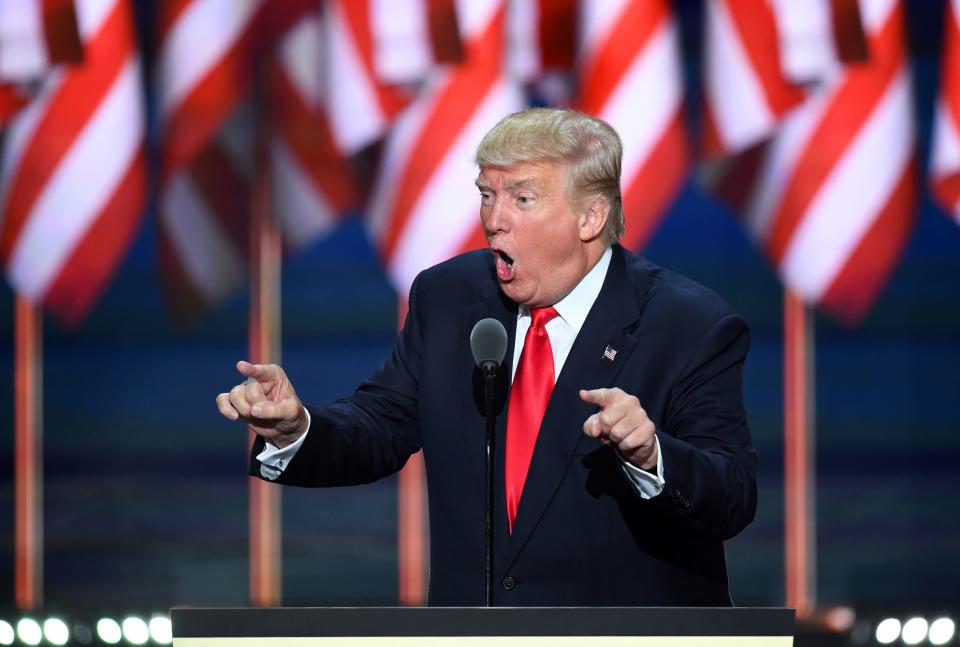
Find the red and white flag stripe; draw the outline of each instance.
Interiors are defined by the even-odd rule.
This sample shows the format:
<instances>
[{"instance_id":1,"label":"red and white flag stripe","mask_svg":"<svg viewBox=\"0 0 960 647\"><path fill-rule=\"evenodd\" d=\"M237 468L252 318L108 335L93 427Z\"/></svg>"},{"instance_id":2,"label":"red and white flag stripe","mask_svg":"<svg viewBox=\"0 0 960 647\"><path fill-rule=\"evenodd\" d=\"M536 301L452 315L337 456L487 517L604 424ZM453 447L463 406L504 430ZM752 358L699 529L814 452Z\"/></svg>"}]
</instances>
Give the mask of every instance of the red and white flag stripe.
<instances>
[{"instance_id":1,"label":"red and white flag stripe","mask_svg":"<svg viewBox=\"0 0 960 647\"><path fill-rule=\"evenodd\" d=\"M633 249L641 248L650 237L683 183L687 167L687 142L683 122L683 101L684 93L677 27L668 0L597 0L583 4L581 19L581 109L609 122L620 133L624 150L621 182L626 223L625 245Z\"/></svg>"},{"instance_id":2,"label":"red and white flag stripe","mask_svg":"<svg viewBox=\"0 0 960 647\"><path fill-rule=\"evenodd\" d=\"M860 6L871 57L865 64L836 65L819 90L784 120L776 136L768 144L736 159L719 179L715 189L741 212L749 232L777 269L785 285L808 302L817 305L850 324L862 318L885 283L907 239L915 211L916 180L914 170L916 153L908 60L905 49L904 10L899 0L861 0Z\"/></svg>"},{"instance_id":3,"label":"red and white flag stripe","mask_svg":"<svg viewBox=\"0 0 960 647\"><path fill-rule=\"evenodd\" d=\"M780 65L784 80L797 85L807 85L818 81L840 61L862 60L866 57L864 34L859 18L858 0L806 0L800 3L793 0L763 0L769 4L776 24L770 25L768 19L756 26L772 30L770 34L760 38L759 42L764 44L763 51ZM744 39L757 39L757 34L743 34ZM790 92L792 88L788 86L781 91ZM773 83L784 83L773 77ZM741 0L752 3L758 0Z\"/></svg>"},{"instance_id":4,"label":"red and white flag stripe","mask_svg":"<svg viewBox=\"0 0 960 647\"><path fill-rule=\"evenodd\" d=\"M12 84L0 83L0 132L4 129L13 116L29 102L30 98L26 91L16 85Z\"/></svg>"},{"instance_id":5,"label":"red and white flag stripe","mask_svg":"<svg viewBox=\"0 0 960 647\"><path fill-rule=\"evenodd\" d=\"M246 96L252 85L257 57L295 22L316 5L312 0L284 0L278 3L267 0L169 0L163 7L160 19L160 48L158 70L160 90L160 118L163 131L164 176L185 165L211 140L237 104Z\"/></svg>"},{"instance_id":6,"label":"red and white flag stripe","mask_svg":"<svg viewBox=\"0 0 960 647\"><path fill-rule=\"evenodd\" d=\"M55 65L61 63L76 63L82 59L82 49L76 14L76 8L72 0L19 0L15 2L0 2L0 129L4 128L14 114L28 103L33 93L31 82L37 82Z\"/></svg>"},{"instance_id":7,"label":"red and white flag stripe","mask_svg":"<svg viewBox=\"0 0 960 647\"><path fill-rule=\"evenodd\" d=\"M165 177L175 169L186 166L210 140L245 93L250 81L243 50L250 37L252 22L261 0L173 0L164 5L160 18L160 49L157 75L160 89L159 97Z\"/></svg>"},{"instance_id":8,"label":"red and white flag stripe","mask_svg":"<svg viewBox=\"0 0 960 647\"><path fill-rule=\"evenodd\" d=\"M76 63L82 59L82 46L77 21L75 0L6 0L0 3L0 81L25 82L39 79L55 64L71 62Z\"/></svg>"},{"instance_id":9,"label":"red and white flag stripe","mask_svg":"<svg viewBox=\"0 0 960 647\"><path fill-rule=\"evenodd\" d=\"M373 68L381 81L391 85L414 85L422 83L431 73L437 64L458 63L463 59L462 25L458 23L463 12L461 0L356 0L360 2L369 2L369 6L373 47ZM346 0L345 4L353 4L355 0Z\"/></svg>"},{"instance_id":10,"label":"red and white flag stripe","mask_svg":"<svg viewBox=\"0 0 960 647\"><path fill-rule=\"evenodd\" d=\"M462 0L457 3L457 17L464 46L465 59L461 64L438 66L413 104L402 114L388 138L378 181L369 208L368 222L371 236L380 249L390 277L399 292L404 295L418 272L464 251L486 245L479 219L479 200L469 198L477 172L473 159L476 147L484 134L505 116L522 108L523 100L519 86L504 74L506 0Z\"/></svg>"},{"instance_id":11,"label":"red and white flag stripe","mask_svg":"<svg viewBox=\"0 0 960 647\"><path fill-rule=\"evenodd\" d=\"M508 5L508 42L507 57L508 73L514 78L528 85L534 96L553 106L565 106L571 104L573 89L573 72L576 56L578 3L573 0L509 0Z\"/></svg>"},{"instance_id":12,"label":"red and white flag stripe","mask_svg":"<svg viewBox=\"0 0 960 647\"><path fill-rule=\"evenodd\" d=\"M572 0L509 0L508 5L508 46L507 61L510 73L525 82L535 81L547 72L558 70L568 71L574 66L576 51L576 15L577 3Z\"/></svg>"},{"instance_id":13,"label":"red and white flag stripe","mask_svg":"<svg viewBox=\"0 0 960 647\"><path fill-rule=\"evenodd\" d=\"M778 28L777 16L770 0L708 0L705 5L704 92L704 154L709 157L741 151L770 136L784 115L803 101L804 94L801 88L788 80L781 62L781 32ZM817 2L806 2L807 7Z\"/></svg>"},{"instance_id":14,"label":"red and white flag stripe","mask_svg":"<svg viewBox=\"0 0 960 647\"><path fill-rule=\"evenodd\" d=\"M357 199L353 176L335 140L332 119L328 118L331 93L336 86L323 85L324 43L331 35L329 23L333 18L329 12L322 17L318 12L302 18L284 39L271 65L272 91L270 96L272 133L270 147L273 203L286 246L293 250L302 248L328 232L348 209L356 206ZM379 113L377 127L381 129L392 115ZM342 89L350 79L343 79ZM375 135L371 128L366 135Z\"/></svg>"},{"instance_id":15,"label":"red and white flag stripe","mask_svg":"<svg viewBox=\"0 0 960 647\"><path fill-rule=\"evenodd\" d=\"M242 4L194 0L192 8L180 2L172 18L195 23L182 26L167 23L165 32L171 40L162 45L168 63L163 90L173 97L165 99L171 131L165 133L166 173L161 206L159 244L166 290L176 316L188 318L239 289L245 278L249 251L249 215L251 211L251 187L257 165L269 161L274 211L288 249L299 249L329 230L355 199L352 179L337 149L326 116L322 63L324 29L316 3L273 3L268 0L249 0ZM255 87L253 72L258 57L265 56L269 86ZM191 56L190 38L221 40L201 56ZM268 137L266 156L258 160L255 134ZM255 116L252 90L270 93L258 103L266 110ZM231 29L210 32L218 10ZM267 46L282 37L275 53L268 56ZM285 10L262 23L275 6ZM207 42L197 46L204 53ZM174 72L180 65L183 76Z\"/></svg>"},{"instance_id":16,"label":"red and white flag stripe","mask_svg":"<svg viewBox=\"0 0 960 647\"><path fill-rule=\"evenodd\" d=\"M936 106L930 166L930 173L934 195L943 208L960 224L960 0L949 0L946 7L944 48L942 62L940 94Z\"/></svg>"},{"instance_id":17,"label":"red and white flag stripe","mask_svg":"<svg viewBox=\"0 0 960 647\"><path fill-rule=\"evenodd\" d=\"M43 18L43 3L39 0L21 0L17 2L0 2L0 79L8 81L27 81L38 78L48 70L51 64L49 58Z\"/></svg>"},{"instance_id":18,"label":"red and white flag stripe","mask_svg":"<svg viewBox=\"0 0 960 647\"><path fill-rule=\"evenodd\" d=\"M158 236L159 257L165 291L175 316L189 318L236 290L245 278L248 233L249 193L245 154L229 156L230 147L223 142L228 136L226 124L251 85L250 52L256 15L265 0L173 0L161 6L158 74L160 117L162 131L163 177ZM243 124L234 127L242 131Z\"/></svg>"},{"instance_id":19,"label":"red and white flag stripe","mask_svg":"<svg viewBox=\"0 0 960 647\"><path fill-rule=\"evenodd\" d=\"M428 0L369 0L374 48L374 62L375 76L389 84L406 84L420 82L428 75L435 62L431 40Z\"/></svg>"},{"instance_id":20,"label":"red and white flag stripe","mask_svg":"<svg viewBox=\"0 0 960 647\"><path fill-rule=\"evenodd\" d=\"M79 0L77 5L80 30L84 41L85 59L82 65L58 67L47 74L37 96L11 124L5 141L0 182L0 258L15 289L32 300L40 302L65 323L77 324L87 313L125 251L141 219L145 196L144 116L140 62L136 49L131 6L126 0Z\"/></svg>"},{"instance_id":21,"label":"red and white flag stripe","mask_svg":"<svg viewBox=\"0 0 960 647\"><path fill-rule=\"evenodd\" d=\"M158 238L159 256L164 288L175 317L188 320L239 289L245 280L249 250L250 176L253 163L248 154L252 144L245 139L250 127L242 112L235 111L234 116L222 125L216 137L195 155L189 166L172 174L165 183L161 197Z\"/></svg>"},{"instance_id":22,"label":"red and white flag stripe","mask_svg":"<svg viewBox=\"0 0 960 647\"><path fill-rule=\"evenodd\" d=\"M394 88L380 81L375 70L375 51L371 0L328 0L323 19L325 48L319 60L324 62L323 76L326 80L326 102L331 131L335 138L338 149L347 155L353 154L384 136L396 117L407 102L406 98Z\"/></svg>"}]
</instances>

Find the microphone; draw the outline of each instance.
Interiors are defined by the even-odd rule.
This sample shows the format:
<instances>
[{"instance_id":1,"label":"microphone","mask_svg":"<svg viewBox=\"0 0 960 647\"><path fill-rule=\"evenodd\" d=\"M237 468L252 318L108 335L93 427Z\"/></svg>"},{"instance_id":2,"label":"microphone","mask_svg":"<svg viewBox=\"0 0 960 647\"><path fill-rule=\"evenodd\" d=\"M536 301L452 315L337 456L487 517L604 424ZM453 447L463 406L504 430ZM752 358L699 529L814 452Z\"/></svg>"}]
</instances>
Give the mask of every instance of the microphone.
<instances>
[{"instance_id":1,"label":"microphone","mask_svg":"<svg viewBox=\"0 0 960 647\"><path fill-rule=\"evenodd\" d=\"M484 600L487 607L493 607L493 550L494 470L493 457L496 421L493 409L494 391L497 371L505 355L508 343L507 332L502 323L495 318L484 318L476 323L470 334L470 347L476 363L483 373L484 389L486 438L485 443L485 495L484 518Z\"/></svg>"},{"instance_id":2,"label":"microphone","mask_svg":"<svg viewBox=\"0 0 960 647\"><path fill-rule=\"evenodd\" d=\"M484 318L477 322L470 333L470 344L472 353L477 365L484 373L496 371L502 362L507 348L508 340L506 329L499 320L492 318Z\"/></svg>"}]
</instances>

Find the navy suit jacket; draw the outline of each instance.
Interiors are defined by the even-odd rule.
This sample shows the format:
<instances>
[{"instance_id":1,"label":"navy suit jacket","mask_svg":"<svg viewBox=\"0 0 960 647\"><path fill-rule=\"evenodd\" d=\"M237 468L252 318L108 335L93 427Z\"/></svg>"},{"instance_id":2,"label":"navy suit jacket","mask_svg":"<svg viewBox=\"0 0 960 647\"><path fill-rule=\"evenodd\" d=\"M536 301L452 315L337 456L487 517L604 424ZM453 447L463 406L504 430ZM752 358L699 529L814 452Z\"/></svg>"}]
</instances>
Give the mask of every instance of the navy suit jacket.
<instances>
[{"instance_id":1,"label":"navy suit jacket","mask_svg":"<svg viewBox=\"0 0 960 647\"><path fill-rule=\"evenodd\" d=\"M430 604L449 606L483 604L484 430L482 383L467 341L474 323L487 316L502 321L510 340L498 385L495 489L495 604L515 606L526 605L730 605L722 541L737 534L753 519L756 505L756 459L742 402L741 368L749 346L748 326L718 296L701 286L615 246L604 285L569 353L549 402L534 451L512 534L507 532L503 485L503 445L518 306L499 290L490 251L470 252L422 272L411 288L408 317L391 354L353 396L324 407L308 407L312 417L310 433L277 482L302 486L334 486L370 482L399 470L411 454L423 448L428 484L430 527ZM646 501L627 480L614 450L582 434L582 424L597 408L579 400L578 389L616 386L637 397L656 426L664 463L666 490ZM259 463L251 459L251 474L259 476ZM617 352L612 361L603 355L608 346Z\"/></svg>"}]
</instances>

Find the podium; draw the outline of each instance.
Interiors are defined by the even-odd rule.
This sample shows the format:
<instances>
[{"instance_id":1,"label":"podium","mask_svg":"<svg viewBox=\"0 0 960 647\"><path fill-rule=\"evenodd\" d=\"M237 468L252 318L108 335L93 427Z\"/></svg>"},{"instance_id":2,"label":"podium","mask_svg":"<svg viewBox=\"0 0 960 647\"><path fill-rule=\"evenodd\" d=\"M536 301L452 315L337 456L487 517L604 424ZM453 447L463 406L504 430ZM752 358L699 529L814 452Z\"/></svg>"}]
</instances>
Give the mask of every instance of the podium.
<instances>
[{"instance_id":1,"label":"podium","mask_svg":"<svg viewBox=\"0 0 960 647\"><path fill-rule=\"evenodd\" d=\"M649 607L503 608L378 607L365 608L172 608L173 647L478 647L483 646L506 647L787 647L793 645L794 609L779 608L705 608Z\"/></svg>"}]
</instances>

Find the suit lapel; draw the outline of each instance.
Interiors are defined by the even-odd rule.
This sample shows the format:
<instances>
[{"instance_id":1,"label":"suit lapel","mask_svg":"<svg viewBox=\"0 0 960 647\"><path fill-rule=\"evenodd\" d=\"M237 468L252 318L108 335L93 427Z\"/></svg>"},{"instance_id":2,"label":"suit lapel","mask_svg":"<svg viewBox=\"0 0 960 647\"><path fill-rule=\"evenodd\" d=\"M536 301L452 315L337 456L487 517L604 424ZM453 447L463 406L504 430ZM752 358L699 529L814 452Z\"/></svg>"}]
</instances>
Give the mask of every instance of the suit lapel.
<instances>
[{"instance_id":1,"label":"suit lapel","mask_svg":"<svg viewBox=\"0 0 960 647\"><path fill-rule=\"evenodd\" d=\"M611 386L622 366L627 363L637 342L641 307L637 292L645 293L648 287L644 280L640 286L628 276L622 247L615 246L609 269L602 288L568 355L548 404L537 440L508 547L506 568L510 567L539 521L563 478L583 436L582 423L596 410L595 406L582 402L578 395L579 388L590 389ZM615 352L613 359L604 356L608 347Z\"/></svg>"}]
</instances>

